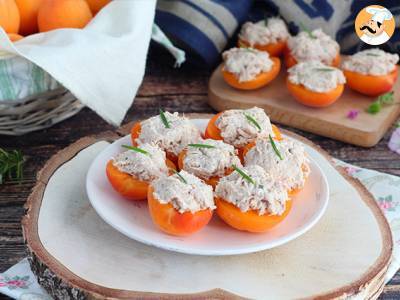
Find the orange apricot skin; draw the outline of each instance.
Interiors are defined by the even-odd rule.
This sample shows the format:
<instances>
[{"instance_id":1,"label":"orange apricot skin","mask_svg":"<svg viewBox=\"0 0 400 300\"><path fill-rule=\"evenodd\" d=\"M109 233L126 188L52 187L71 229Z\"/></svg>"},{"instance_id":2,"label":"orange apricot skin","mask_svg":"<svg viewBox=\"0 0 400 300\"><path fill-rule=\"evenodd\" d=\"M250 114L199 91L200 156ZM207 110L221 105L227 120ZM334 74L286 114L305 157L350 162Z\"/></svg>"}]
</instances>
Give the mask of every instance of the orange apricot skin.
<instances>
[{"instance_id":1,"label":"orange apricot skin","mask_svg":"<svg viewBox=\"0 0 400 300\"><path fill-rule=\"evenodd\" d=\"M282 41L279 41L275 43L272 43L263 45L259 44L256 44L252 47L258 50L268 52L270 56L277 57L281 56L286 48L286 40ZM239 48L243 45L247 47L251 47L249 43L248 42L243 40L239 40L238 43Z\"/></svg>"},{"instance_id":2,"label":"orange apricot skin","mask_svg":"<svg viewBox=\"0 0 400 300\"><path fill-rule=\"evenodd\" d=\"M229 225L234 228L242 231L246 231L254 233L260 233L265 232L277 225L285 219L289 213L291 209L292 205L292 201L288 200L286 203L286 209L282 215L259 215L256 211L250 210L246 212L243 212L238 208L232 204L220 198L216 198L215 200L217 208L216 210L217 214L223 221Z\"/></svg>"},{"instance_id":3,"label":"orange apricot skin","mask_svg":"<svg viewBox=\"0 0 400 300\"><path fill-rule=\"evenodd\" d=\"M285 64L287 68L290 68L298 63L297 61L290 52L290 51L287 47L284 51L284 58ZM341 59L340 57L340 53L338 53L331 63L330 65L334 67L339 67Z\"/></svg>"},{"instance_id":4,"label":"orange apricot skin","mask_svg":"<svg viewBox=\"0 0 400 300\"><path fill-rule=\"evenodd\" d=\"M131 139L133 147L138 145L137 140L139 138L141 131L141 124L140 122L136 122L131 129ZM170 153L166 151L167 159L171 161L176 165L178 161L178 156L172 153Z\"/></svg>"},{"instance_id":5,"label":"orange apricot skin","mask_svg":"<svg viewBox=\"0 0 400 300\"><path fill-rule=\"evenodd\" d=\"M208 209L198 211L194 213L188 212L181 213L174 208L172 204L169 203L165 204L160 203L154 196L154 188L150 185L147 198L149 211L153 222L158 227L164 232L171 235L180 236L187 236L199 231L207 225L211 219L213 214L212 210Z\"/></svg>"},{"instance_id":6,"label":"orange apricot skin","mask_svg":"<svg viewBox=\"0 0 400 300\"><path fill-rule=\"evenodd\" d=\"M270 71L261 73L257 75L257 77L252 80L243 82L239 82L236 75L230 72L226 71L222 69L222 75L226 83L233 87L237 89L244 90L252 90L260 88L266 85L276 78L279 73L281 67L281 63L279 58L275 57L271 57L272 62L273 60L273 65Z\"/></svg>"},{"instance_id":7,"label":"orange apricot skin","mask_svg":"<svg viewBox=\"0 0 400 300\"><path fill-rule=\"evenodd\" d=\"M20 40L24 38L24 36L17 34L13 33L9 33L7 34L11 42L15 42Z\"/></svg>"},{"instance_id":8,"label":"orange apricot skin","mask_svg":"<svg viewBox=\"0 0 400 300\"><path fill-rule=\"evenodd\" d=\"M377 96L385 93L391 91L397 79L398 73L397 65L394 70L386 75L377 76L367 75L362 74L346 70L342 70L346 78L347 84L350 88L362 94L369 96Z\"/></svg>"},{"instance_id":9,"label":"orange apricot skin","mask_svg":"<svg viewBox=\"0 0 400 300\"><path fill-rule=\"evenodd\" d=\"M311 91L307 89L302 85L294 84L287 78L286 84L289 91L296 100L300 103L306 106L318 108L322 107L326 107L332 104L340 97L343 92L344 88L344 84L339 84L336 88L328 92L324 93L319 93Z\"/></svg>"},{"instance_id":10,"label":"orange apricot skin","mask_svg":"<svg viewBox=\"0 0 400 300\"><path fill-rule=\"evenodd\" d=\"M145 181L141 181L137 179L131 175L120 171L113 165L112 161L108 161L106 169L106 174L108 179L115 191L116 191L121 195L126 198L130 200L146 200L147 194L149 184Z\"/></svg>"}]
</instances>

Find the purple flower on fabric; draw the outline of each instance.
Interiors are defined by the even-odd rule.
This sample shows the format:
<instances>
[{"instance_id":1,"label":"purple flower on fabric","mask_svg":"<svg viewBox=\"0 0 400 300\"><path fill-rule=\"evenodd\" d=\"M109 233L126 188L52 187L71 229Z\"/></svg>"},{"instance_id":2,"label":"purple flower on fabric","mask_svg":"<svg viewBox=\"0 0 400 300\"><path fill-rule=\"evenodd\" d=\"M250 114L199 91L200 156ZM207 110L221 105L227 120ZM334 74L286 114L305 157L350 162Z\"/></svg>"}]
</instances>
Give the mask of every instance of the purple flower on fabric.
<instances>
[{"instance_id":1,"label":"purple flower on fabric","mask_svg":"<svg viewBox=\"0 0 400 300\"><path fill-rule=\"evenodd\" d=\"M349 111L347 115L347 119L348 118L352 120L356 119L360 111L357 109L353 109Z\"/></svg>"},{"instance_id":2,"label":"purple flower on fabric","mask_svg":"<svg viewBox=\"0 0 400 300\"><path fill-rule=\"evenodd\" d=\"M388 144L389 149L394 152L398 154L400 154L400 128L396 128L392 134Z\"/></svg>"}]
</instances>

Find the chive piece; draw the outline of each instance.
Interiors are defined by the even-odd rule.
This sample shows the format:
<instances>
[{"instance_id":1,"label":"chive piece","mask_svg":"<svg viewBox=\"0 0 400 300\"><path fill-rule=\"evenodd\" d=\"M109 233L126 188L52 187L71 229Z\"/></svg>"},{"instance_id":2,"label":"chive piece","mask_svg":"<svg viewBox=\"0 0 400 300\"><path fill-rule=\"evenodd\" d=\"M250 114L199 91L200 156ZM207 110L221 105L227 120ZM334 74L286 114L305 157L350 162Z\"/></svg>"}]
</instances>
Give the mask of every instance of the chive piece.
<instances>
[{"instance_id":1,"label":"chive piece","mask_svg":"<svg viewBox=\"0 0 400 300\"><path fill-rule=\"evenodd\" d=\"M164 111L161 108L159 109L160 117L163 123L166 128L171 128L169 123L165 115Z\"/></svg>"},{"instance_id":2,"label":"chive piece","mask_svg":"<svg viewBox=\"0 0 400 300\"><path fill-rule=\"evenodd\" d=\"M281 154L276 146L276 145L271 135L269 133L269 139L273 148L273 149L276 154L280 159L281 160L283 160L283 158Z\"/></svg>"},{"instance_id":3,"label":"chive piece","mask_svg":"<svg viewBox=\"0 0 400 300\"><path fill-rule=\"evenodd\" d=\"M241 175L244 179L250 183L254 184L254 185L256 184L252 178L240 169L234 165L233 164L232 168Z\"/></svg>"},{"instance_id":4,"label":"chive piece","mask_svg":"<svg viewBox=\"0 0 400 300\"><path fill-rule=\"evenodd\" d=\"M336 70L332 68L316 68L313 70L325 72L330 72Z\"/></svg>"},{"instance_id":5,"label":"chive piece","mask_svg":"<svg viewBox=\"0 0 400 300\"><path fill-rule=\"evenodd\" d=\"M380 55L372 53L368 53L365 55L369 56L373 56L376 57L380 56Z\"/></svg>"},{"instance_id":6,"label":"chive piece","mask_svg":"<svg viewBox=\"0 0 400 300\"><path fill-rule=\"evenodd\" d=\"M175 169L169 169L173 171L173 173L177 175L183 183L188 184L184 177L180 174L179 175L179 171L178 173Z\"/></svg>"},{"instance_id":7,"label":"chive piece","mask_svg":"<svg viewBox=\"0 0 400 300\"><path fill-rule=\"evenodd\" d=\"M199 148L215 148L215 146L206 144L188 144L188 146Z\"/></svg>"},{"instance_id":8,"label":"chive piece","mask_svg":"<svg viewBox=\"0 0 400 300\"><path fill-rule=\"evenodd\" d=\"M300 29L308 34L310 38L315 39L317 38L313 35L311 30L306 27L301 21L299 24Z\"/></svg>"},{"instance_id":9,"label":"chive piece","mask_svg":"<svg viewBox=\"0 0 400 300\"><path fill-rule=\"evenodd\" d=\"M0 149L0 185L7 179L13 181L18 181L20 182L23 178L23 163L25 162L25 158L20 150L7 151L1 148Z\"/></svg>"},{"instance_id":10,"label":"chive piece","mask_svg":"<svg viewBox=\"0 0 400 300\"><path fill-rule=\"evenodd\" d=\"M264 24L266 28L268 25L268 23L269 19L267 14L265 14L264 19Z\"/></svg>"},{"instance_id":11,"label":"chive piece","mask_svg":"<svg viewBox=\"0 0 400 300\"><path fill-rule=\"evenodd\" d=\"M127 145L122 145L122 147L136 152L149 156L150 156L150 153L145 150L144 150L140 148Z\"/></svg>"},{"instance_id":12,"label":"chive piece","mask_svg":"<svg viewBox=\"0 0 400 300\"><path fill-rule=\"evenodd\" d=\"M244 114L245 116L248 121L257 127L259 132L261 131L261 127L257 121L251 116L245 113Z\"/></svg>"}]
</instances>

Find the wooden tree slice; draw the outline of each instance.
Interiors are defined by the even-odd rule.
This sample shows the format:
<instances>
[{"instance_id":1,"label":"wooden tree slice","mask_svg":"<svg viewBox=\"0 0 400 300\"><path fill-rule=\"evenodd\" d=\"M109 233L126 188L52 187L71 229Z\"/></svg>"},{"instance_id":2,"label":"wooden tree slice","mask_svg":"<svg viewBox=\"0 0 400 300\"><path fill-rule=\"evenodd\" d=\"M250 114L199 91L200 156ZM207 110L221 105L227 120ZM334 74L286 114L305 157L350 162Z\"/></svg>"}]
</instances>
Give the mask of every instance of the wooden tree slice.
<instances>
[{"instance_id":1,"label":"wooden tree slice","mask_svg":"<svg viewBox=\"0 0 400 300\"><path fill-rule=\"evenodd\" d=\"M376 145L400 114L400 105L389 105L384 107L379 114L373 115L366 113L365 110L376 98L365 96L353 91L346 87L344 93L337 102L327 108L310 108L296 102L286 87L286 70L284 66L277 78L265 87L251 91L243 91L235 89L226 84L221 75L221 65L211 75L208 88L208 102L215 109L219 111L236 108L248 108L256 106L264 108L272 121L287 125L334 139L365 147L370 147ZM357 109L361 112L355 120L347 118L348 111ZM399 77L393 89L397 100L400 90L400 79Z\"/></svg>"},{"instance_id":2,"label":"wooden tree slice","mask_svg":"<svg viewBox=\"0 0 400 300\"><path fill-rule=\"evenodd\" d=\"M38 175L37 183L27 202L27 213L23 220L23 231L31 256L30 260L32 268L42 286L56 299L178 299L190 299L209 298L217 299L254 298L284 299L291 298L339 298L356 295L366 299L376 299L381 292L392 251L391 233L387 222L371 195L363 186L340 169L333 166L330 157L322 150L307 140L288 132L284 132L307 143L307 151L312 151L325 172L330 183L331 197L326 214L314 228L303 236L281 247L248 255L215 257L184 255L151 247L129 239L113 229L98 217L88 201L85 191L85 176L91 162L97 154L120 135L108 132L96 137L83 138L52 157ZM124 134L131 125L118 131Z\"/></svg>"}]
</instances>

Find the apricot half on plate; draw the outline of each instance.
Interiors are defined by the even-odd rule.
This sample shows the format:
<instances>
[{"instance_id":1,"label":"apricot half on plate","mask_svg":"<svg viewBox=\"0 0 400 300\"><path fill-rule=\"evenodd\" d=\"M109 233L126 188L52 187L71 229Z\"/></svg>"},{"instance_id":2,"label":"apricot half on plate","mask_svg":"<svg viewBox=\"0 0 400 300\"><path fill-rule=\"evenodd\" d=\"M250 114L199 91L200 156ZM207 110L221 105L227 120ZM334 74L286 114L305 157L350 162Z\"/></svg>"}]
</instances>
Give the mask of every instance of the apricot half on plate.
<instances>
[{"instance_id":1,"label":"apricot half on plate","mask_svg":"<svg viewBox=\"0 0 400 300\"><path fill-rule=\"evenodd\" d=\"M279 58L275 57L270 57L273 63L271 70L267 72L263 72L257 75L254 79L247 81L240 82L235 74L222 69L222 74L225 81L227 83L231 86L237 89L244 90L252 90L260 88L266 85L276 78L279 73L281 67L281 63Z\"/></svg>"}]
</instances>

